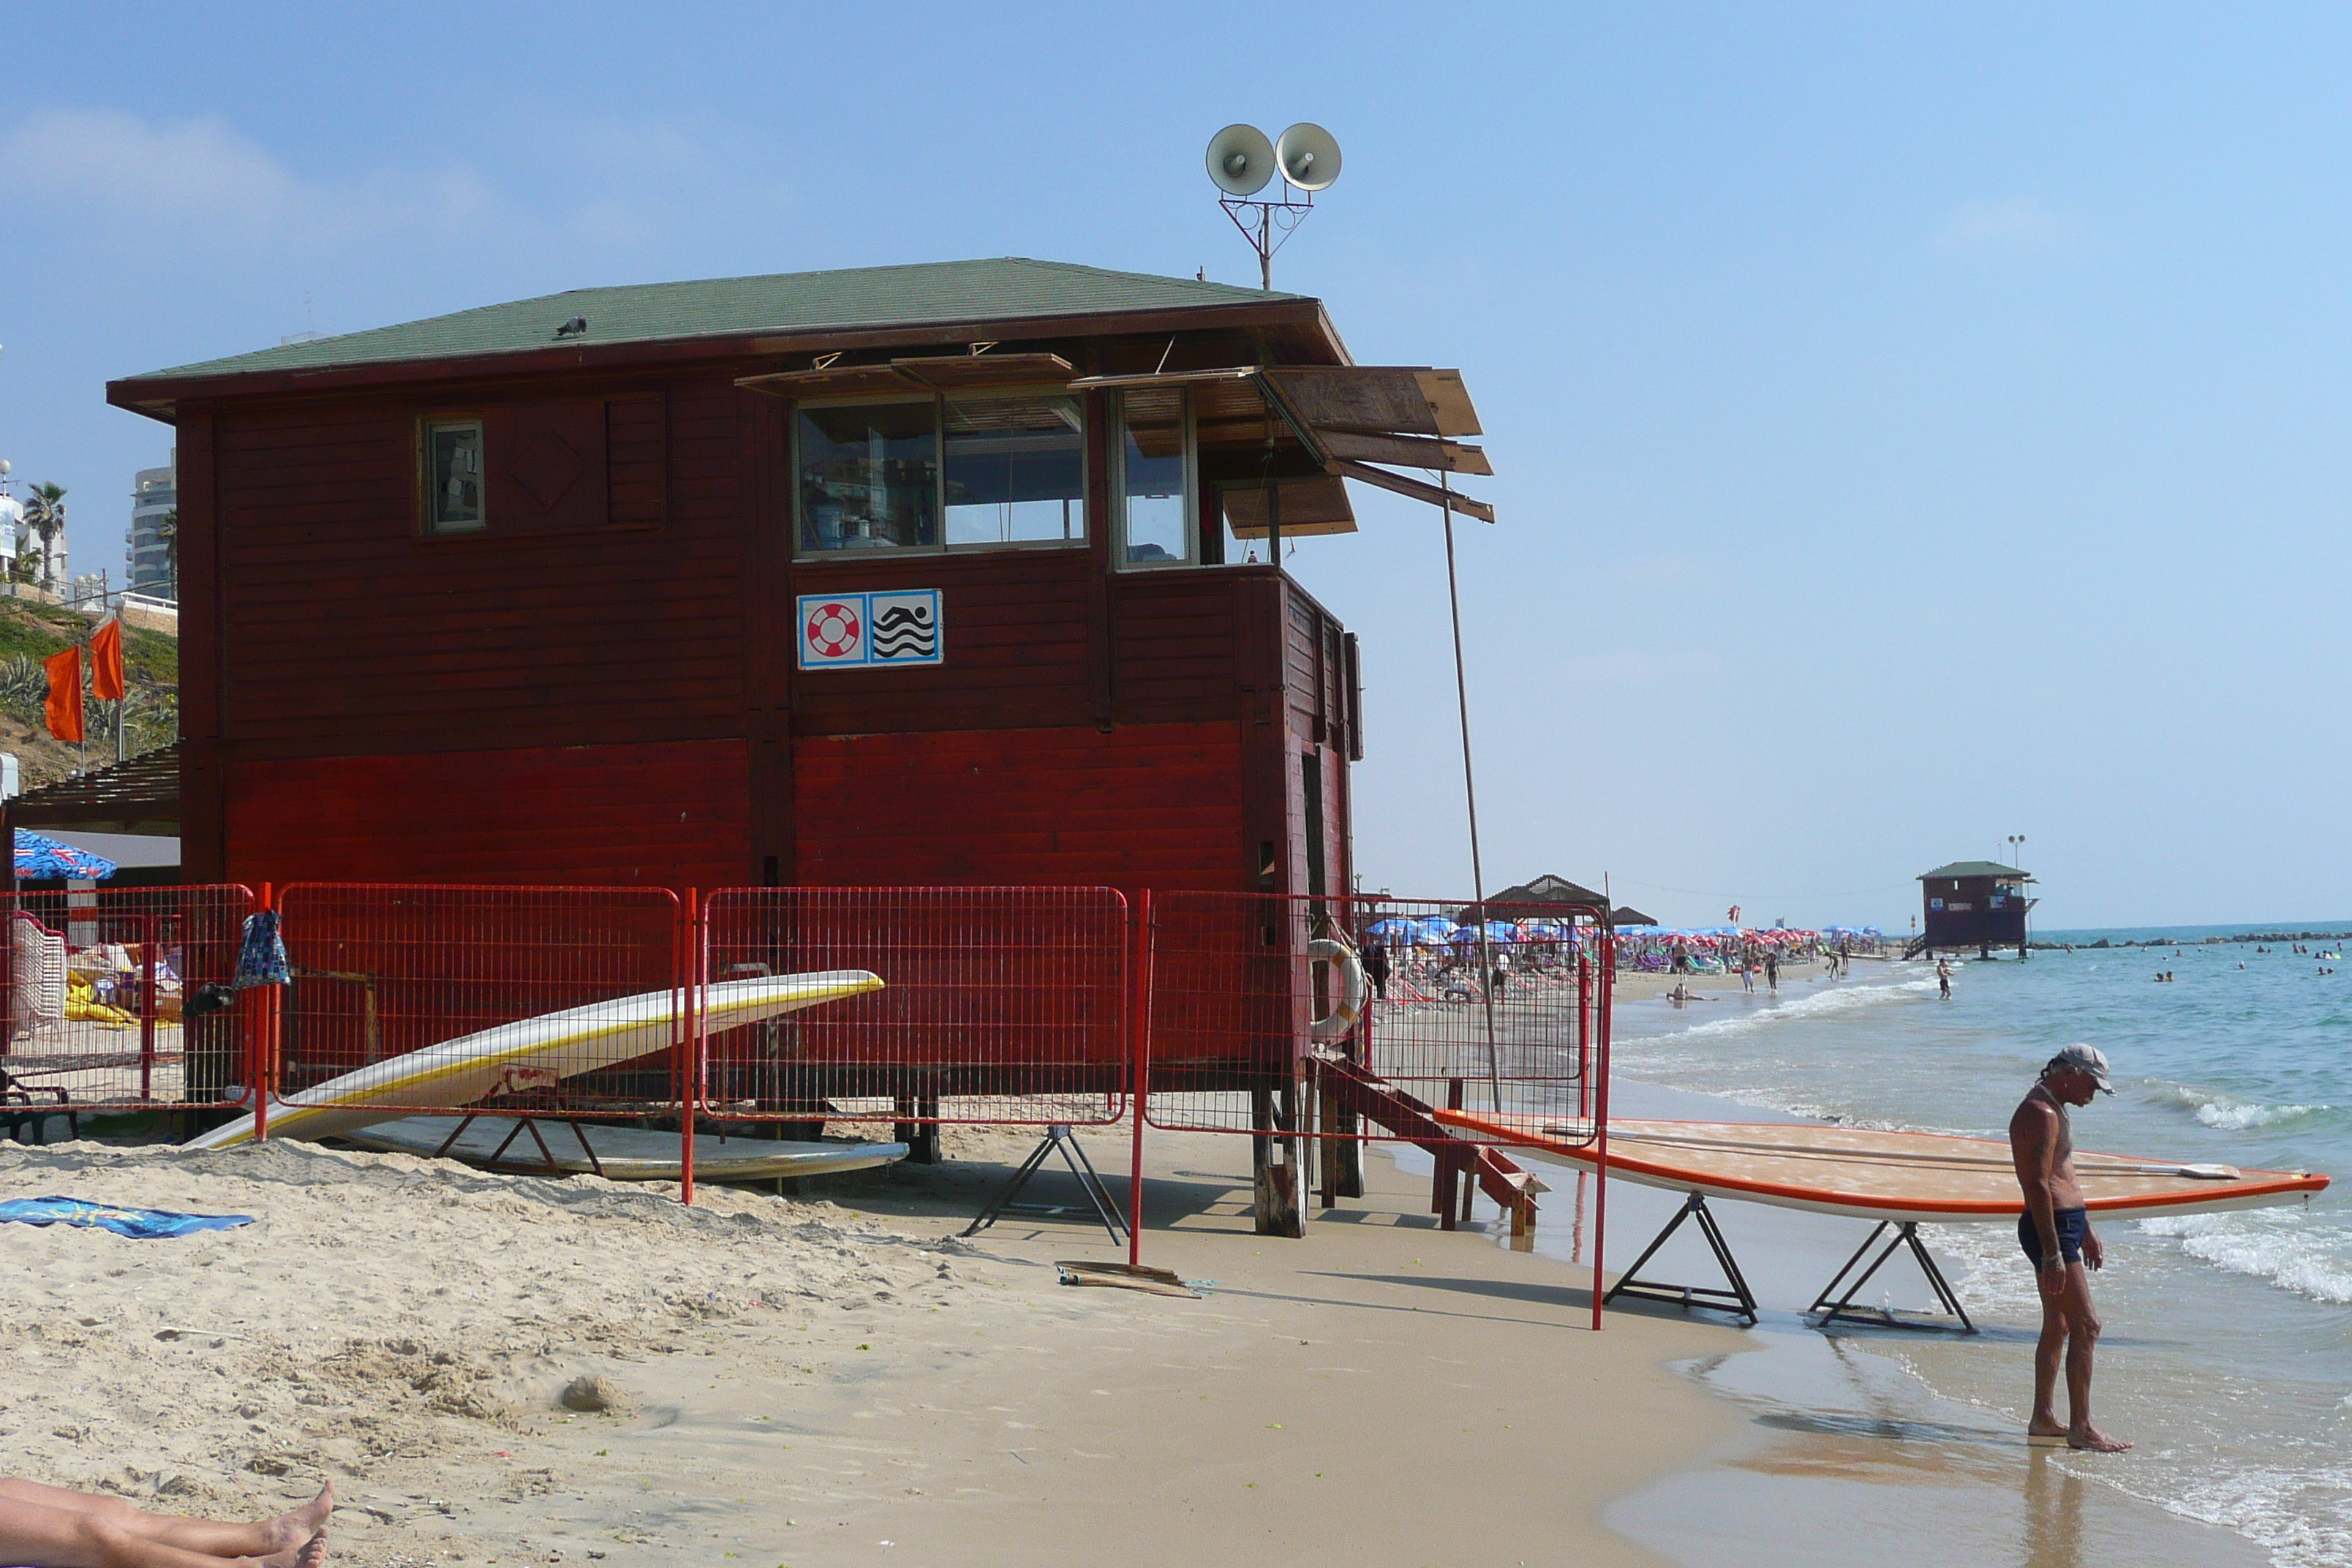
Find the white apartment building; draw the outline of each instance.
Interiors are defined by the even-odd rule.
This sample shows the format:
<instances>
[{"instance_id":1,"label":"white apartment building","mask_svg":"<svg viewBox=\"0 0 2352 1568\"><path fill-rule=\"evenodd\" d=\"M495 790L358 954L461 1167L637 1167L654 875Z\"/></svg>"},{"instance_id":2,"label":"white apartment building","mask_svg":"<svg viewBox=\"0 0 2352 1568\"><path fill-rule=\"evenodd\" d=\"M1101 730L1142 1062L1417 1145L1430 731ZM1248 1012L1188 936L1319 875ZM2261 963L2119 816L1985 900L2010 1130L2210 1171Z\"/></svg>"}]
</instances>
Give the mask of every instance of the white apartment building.
<instances>
[{"instance_id":1,"label":"white apartment building","mask_svg":"<svg viewBox=\"0 0 2352 1568\"><path fill-rule=\"evenodd\" d=\"M129 591L162 599L176 599L168 545L160 530L166 517L176 509L176 447L167 466L136 472L126 563L128 568L126 584Z\"/></svg>"}]
</instances>

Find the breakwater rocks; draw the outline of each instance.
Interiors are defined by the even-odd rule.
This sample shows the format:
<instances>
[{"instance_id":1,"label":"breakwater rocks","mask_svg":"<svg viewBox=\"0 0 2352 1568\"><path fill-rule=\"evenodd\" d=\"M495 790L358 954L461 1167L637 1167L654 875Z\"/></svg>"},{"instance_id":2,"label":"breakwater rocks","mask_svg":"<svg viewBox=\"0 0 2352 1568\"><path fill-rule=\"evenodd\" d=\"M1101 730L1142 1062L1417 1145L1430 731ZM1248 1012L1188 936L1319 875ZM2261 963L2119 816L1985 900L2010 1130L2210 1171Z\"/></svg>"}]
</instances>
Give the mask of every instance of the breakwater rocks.
<instances>
[{"instance_id":1,"label":"breakwater rocks","mask_svg":"<svg viewBox=\"0 0 2352 1568\"><path fill-rule=\"evenodd\" d=\"M2352 941L2352 931L2311 931L2259 932L2209 936L2199 939L2156 939L2114 941L2105 937L2088 943L2031 942L2028 947L2037 951L2092 951L2137 948L2177 949L2190 945L2211 945L2235 943L2282 944Z\"/></svg>"}]
</instances>

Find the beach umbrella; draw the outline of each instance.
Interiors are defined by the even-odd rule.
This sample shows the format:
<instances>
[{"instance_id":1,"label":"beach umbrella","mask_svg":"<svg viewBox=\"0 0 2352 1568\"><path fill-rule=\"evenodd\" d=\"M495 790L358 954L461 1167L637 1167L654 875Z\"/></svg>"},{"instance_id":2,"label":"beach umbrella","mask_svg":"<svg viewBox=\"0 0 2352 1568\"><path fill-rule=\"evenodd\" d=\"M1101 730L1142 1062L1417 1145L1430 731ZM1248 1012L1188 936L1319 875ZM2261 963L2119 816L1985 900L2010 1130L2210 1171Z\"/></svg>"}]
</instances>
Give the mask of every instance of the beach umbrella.
<instances>
[{"instance_id":1,"label":"beach umbrella","mask_svg":"<svg viewBox=\"0 0 2352 1568\"><path fill-rule=\"evenodd\" d=\"M1367 935L1386 939L1398 938L1411 938L1414 933L1414 922L1401 917L1387 917L1373 922L1365 928Z\"/></svg>"},{"instance_id":2,"label":"beach umbrella","mask_svg":"<svg viewBox=\"0 0 2352 1568\"><path fill-rule=\"evenodd\" d=\"M18 880L81 879L100 880L112 877L118 868L116 863L87 850L22 828L15 829L14 845L16 874Z\"/></svg>"}]
</instances>

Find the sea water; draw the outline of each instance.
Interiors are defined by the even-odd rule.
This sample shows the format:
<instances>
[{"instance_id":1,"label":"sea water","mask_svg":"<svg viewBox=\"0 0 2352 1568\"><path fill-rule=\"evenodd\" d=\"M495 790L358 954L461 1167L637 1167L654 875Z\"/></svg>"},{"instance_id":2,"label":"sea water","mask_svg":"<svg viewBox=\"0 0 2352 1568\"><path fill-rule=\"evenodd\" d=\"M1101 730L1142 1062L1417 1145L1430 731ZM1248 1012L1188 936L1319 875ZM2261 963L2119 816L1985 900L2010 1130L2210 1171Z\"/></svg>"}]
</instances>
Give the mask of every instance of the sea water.
<instances>
[{"instance_id":1,"label":"sea water","mask_svg":"<svg viewBox=\"0 0 2352 1568\"><path fill-rule=\"evenodd\" d=\"M2166 946L2035 952L2029 960L1957 963L1953 999L1941 1001L1929 964L1857 961L1845 980L1784 971L1780 994L1745 994L1735 977L1705 984L1709 1000L1675 1009L1660 1001L1621 1005L1614 1032L1615 1077L1706 1093L1772 1111L1882 1127L1999 1136L2043 1061L2080 1040L2108 1053L2117 1092L2074 1113L2080 1147L2165 1160L2332 1173L2338 1185L2306 1205L2212 1215L2098 1221L2108 1259L2093 1289L2107 1326L2095 1392L2095 1419L2138 1447L2120 1458L2065 1454L2053 1463L2183 1515L2233 1529L2292 1568L2352 1563L2352 970L2280 943L2203 942L2202 938L2260 927L2042 933L2044 941L2172 939ZM2030 1337L2040 1313L2032 1279L2011 1226L1923 1226L1985 1336L1877 1334L1857 1341L1946 1403L1973 1408L1992 1431L2022 1425L2030 1397ZM2352 930L2350 921L2295 923L2292 929ZM1613 1226L1610 1265L1623 1265Z\"/></svg>"}]
</instances>

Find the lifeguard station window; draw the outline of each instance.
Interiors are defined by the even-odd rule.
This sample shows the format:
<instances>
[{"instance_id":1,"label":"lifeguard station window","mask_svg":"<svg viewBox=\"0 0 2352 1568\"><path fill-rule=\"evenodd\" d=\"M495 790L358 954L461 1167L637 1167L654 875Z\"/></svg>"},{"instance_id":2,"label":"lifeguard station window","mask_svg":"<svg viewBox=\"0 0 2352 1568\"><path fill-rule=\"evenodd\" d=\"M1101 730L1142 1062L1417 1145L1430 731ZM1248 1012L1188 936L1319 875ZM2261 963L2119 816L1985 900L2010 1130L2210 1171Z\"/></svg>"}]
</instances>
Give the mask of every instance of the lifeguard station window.
<instances>
[{"instance_id":1,"label":"lifeguard station window","mask_svg":"<svg viewBox=\"0 0 2352 1568\"><path fill-rule=\"evenodd\" d=\"M1193 516L1193 450L1189 398L1181 388L1155 388L1122 393L1118 403L1118 480L1116 487L1121 508L1118 539L1122 563L1133 568L1193 563L1198 558Z\"/></svg>"},{"instance_id":2,"label":"lifeguard station window","mask_svg":"<svg viewBox=\"0 0 2352 1568\"><path fill-rule=\"evenodd\" d=\"M1086 537L1084 422L1081 403L1068 395L1041 395L951 398L943 401L944 498L948 545L1082 543Z\"/></svg>"},{"instance_id":3,"label":"lifeguard station window","mask_svg":"<svg viewBox=\"0 0 2352 1568\"><path fill-rule=\"evenodd\" d=\"M937 401L928 398L918 401L839 405L802 405L797 413L794 458L799 502L799 548L804 552L938 546L940 466Z\"/></svg>"},{"instance_id":4,"label":"lifeguard station window","mask_svg":"<svg viewBox=\"0 0 2352 1568\"><path fill-rule=\"evenodd\" d=\"M1078 400L1056 392L994 392L877 402L802 404L793 423L798 552L806 555L854 550L914 551L1085 543L1086 535L1084 414Z\"/></svg>"},{"instance_id":5,"label":"lifeguard station window","mask_svg":"<svg viewBox=\"0 0 2352 1568\"><path fill-rule=\"evenodd\" d=\"M425 422L421 433L425 529L433 534L480 531L486 525L483 424L478 420L437 420Z\"/></svg>"}]
</instances>

